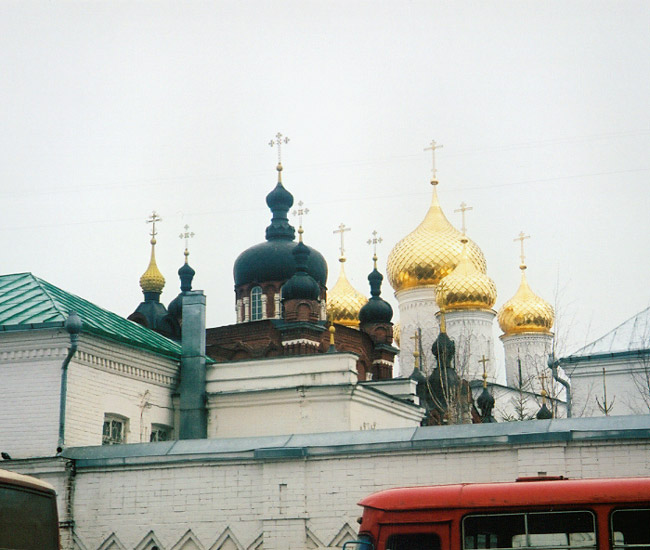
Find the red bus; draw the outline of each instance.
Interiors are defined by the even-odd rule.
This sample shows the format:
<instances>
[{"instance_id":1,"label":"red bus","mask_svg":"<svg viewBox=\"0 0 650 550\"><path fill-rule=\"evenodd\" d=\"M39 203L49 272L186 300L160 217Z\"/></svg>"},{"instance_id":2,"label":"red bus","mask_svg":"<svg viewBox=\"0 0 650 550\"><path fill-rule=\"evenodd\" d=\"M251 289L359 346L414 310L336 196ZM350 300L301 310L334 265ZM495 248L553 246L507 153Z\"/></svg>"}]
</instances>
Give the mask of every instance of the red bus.
<instances>
[{"instance_id":1,"label":"red bus","mask_svg":"<svg viewBox=\"0 0 650 550\"><path fill-rule=\"evenodd\" d=\"M520 478L516 482L469 484L391 489L368 496L359 503L363 508L358 541L352 542L365 550L591 550L650 550L650 478L593 479L577 480L546 478Z\"/></svg>"},{"instance_id":2,"label":"red bus","mask_svg":"<svg viewBox=\"0 0 650 550\"><path fill-rule=\"evenodd\" d=\"M58 520L55 490L51 485L35 478L3 470L0 470L0 549L23 550L59 550L59 541Z\"/></svg>"}]
</instances>

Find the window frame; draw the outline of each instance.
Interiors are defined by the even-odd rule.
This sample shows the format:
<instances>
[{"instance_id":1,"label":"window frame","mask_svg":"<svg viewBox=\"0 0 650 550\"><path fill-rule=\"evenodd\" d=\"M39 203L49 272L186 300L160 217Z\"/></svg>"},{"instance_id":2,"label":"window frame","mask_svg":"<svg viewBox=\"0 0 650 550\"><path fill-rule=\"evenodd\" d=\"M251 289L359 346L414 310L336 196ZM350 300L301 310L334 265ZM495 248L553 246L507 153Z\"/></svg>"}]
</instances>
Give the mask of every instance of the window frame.
<instances>
[{"instance_id":1,"label":"window frame","mask_svg":"<svg viewBox=\"0 0 650 550\"><path fill-rule=\"evenodd\" d=\"M609 534L611 542L611 546L612 550L622 550L639 548L640 549L645 549L650 548L650 534L648 542L639 544L625 544L627 543L617 544L615 539L614 520L614 515L618 512L629 512L642 511L650 513L650 506L643 507L635 506L636 507L622 508L616 508L612 510L609 515L609 523L608 521Z\"/></svg>"},{"instance_id":2,"label":"window frame","mask_svg":"<svg viewBox=\"0 0 650 550\"><path fill-rule=\"evenodd\" d=\"M264 316L262 296L263 296L263 290L261 286L257 285L251 288L250 295L250 321L262 320Z\"/></svg>"},{"instance_id":3,"label":"window frame","mask_svg":"<svg viewBox=\"0 0 650 550\"><path fill-rule=\"evenodd\" d=\"M576 549L587 550L598 550L599 546L598 527L598 514L594 510L586 508L575 509L553 510L507 510L495 512L486 511L466 514L461 519L461 550L572 550ZM569 544L565 545L552 544L543 546L530 543L529 535L546 534L552 534L552 532L546 533L530 533L529 526L529 516L535 515L564 514L570 514L573 513L587 513L591 516L592 520L594 540L593 545L578 546ZM466 520L470 518L483 517L495 517L497 516L523 516L524 533L522 533L526 538L527 545L523 546L515 546L503 547L499 546L482 549L475 544L473 549L466 546Z\"/></svg>"},{"instance_id":4,"label":"window frame","mask_svg":"<svg viewBox=\"0 0 650 550\"><path fill-rule=\"evenodd\" d=\"M128 425L129 419L121 415L113 413L105 413L104 416L102 431L102 445L110 445L123 444L127 442ZM121 440L118 440L113 437L113 423L121 425ZM104 429L107 423L110 423L109 434L107 437Z\"/></svg>"}]
</instances>

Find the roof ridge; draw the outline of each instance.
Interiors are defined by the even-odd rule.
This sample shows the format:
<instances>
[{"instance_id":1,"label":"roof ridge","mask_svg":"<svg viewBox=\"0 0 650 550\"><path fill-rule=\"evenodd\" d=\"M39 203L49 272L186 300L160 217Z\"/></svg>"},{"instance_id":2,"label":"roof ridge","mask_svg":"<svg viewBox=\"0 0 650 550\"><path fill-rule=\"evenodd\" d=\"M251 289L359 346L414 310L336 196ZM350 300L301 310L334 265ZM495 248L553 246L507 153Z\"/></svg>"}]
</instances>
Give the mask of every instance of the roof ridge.
<instances>
[{"instance_id":1,"label":"roof ridge","mask_svg":"<svg viewBox=\"0 0 650 550\"><path fill-rule=\"evenodd\" d=\"M594 346L598 343L605 340L609 336L613 335L620 329L625 325L629 323L634 320L638 319L642 314L650 310L650 305L625 320L618 325L614 328L608 331L588 344L580 348L571 354L572 357L578 355L585 350ZM650 322L648 327L650 330ZM636 325L636 321L634 324ZM650 337L650 333L648 336Z\"/></svg>"},{"instance_id":2,"label":"roof ridge","mask_svg":"<svg viewBox=\"0 0 650 550\"><path fill-rule=\"evenodd\" d=\"M63 309L47 287L47 286L52 284L44 280L30 273L30 274L37 283L41 289L48 297L56 311L60 314L66 319L69 314L70 313L63 310Z\"/></svg>"}]
</instances>

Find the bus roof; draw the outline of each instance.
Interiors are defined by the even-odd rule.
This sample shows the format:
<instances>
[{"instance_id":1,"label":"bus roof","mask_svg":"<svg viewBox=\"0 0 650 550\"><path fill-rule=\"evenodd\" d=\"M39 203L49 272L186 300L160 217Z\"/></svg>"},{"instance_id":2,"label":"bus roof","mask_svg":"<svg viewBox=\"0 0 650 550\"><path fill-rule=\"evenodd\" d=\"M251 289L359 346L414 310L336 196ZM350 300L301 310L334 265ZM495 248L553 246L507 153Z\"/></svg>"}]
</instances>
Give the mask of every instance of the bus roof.
<instances>
[{"instance_id":1,"label":"bus roof","mask_svg":"<svg viewBox=\"0 0 650 550\"><path fill-rule=\"evenodd\" d=\"M24 475L10 471L0 469L0 484L8 484L14 486L19 486L44 492L50 492L55 494L55 489L51 484L30 476Z\"/></svg>"},{"instance_id":2,"label":"bus roof","mask_svg":"<svg viewBox=\"0 0 650 550\"><path fill-rule=\"evenodd\" d=\"M463 484L389 489L371 495L358 502L360 506L387 511L401 511L435 509L472 508L502 508L536 505L534 506L650 501L650 478L618 478L574 480L562 479L533 479L514 482Z\"/></svg>"}]
</instances>

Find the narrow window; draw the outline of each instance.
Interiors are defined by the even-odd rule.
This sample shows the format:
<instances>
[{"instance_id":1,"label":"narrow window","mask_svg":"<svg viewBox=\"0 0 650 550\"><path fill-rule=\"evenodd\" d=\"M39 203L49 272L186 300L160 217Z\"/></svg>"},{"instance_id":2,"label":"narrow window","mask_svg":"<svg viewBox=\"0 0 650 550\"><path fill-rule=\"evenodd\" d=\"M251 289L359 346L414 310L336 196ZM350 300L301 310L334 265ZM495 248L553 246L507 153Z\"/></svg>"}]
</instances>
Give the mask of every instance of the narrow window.
<instances>
[{"instance_id":1,"label":"narrow window","mask_svg":"<svg viewBox=\"0 0 650 550\"><path fill-rule=\"evenodd\" d=\"M441 546L439 537L435 534L431 533L415 533L411 534L396 534L389 537L386 544L386 550L439 550Z\"/></svg>"},{"instance_id":2,"label":"narrow window","mask_svg":"<svg viewBox=\"0 0 650 550\"><path fill-rule=\"evenodd\" d=\"M125 418L117 415L106 414L104 418L102 438L102 445L124 444L126 440L127 422L129 421Z\"/></svg>"},{"instance_id":3,"label":"narrow window","mask_svg":"<svg viewBox=\"0 0 650 550\"><path fill-rule=\"evenodd\" d=\"M250 320L253 321L262 319L262 288L258 286L252 288L250 298L250 303L251 311Z\"/></svg>"}]
</instances>

